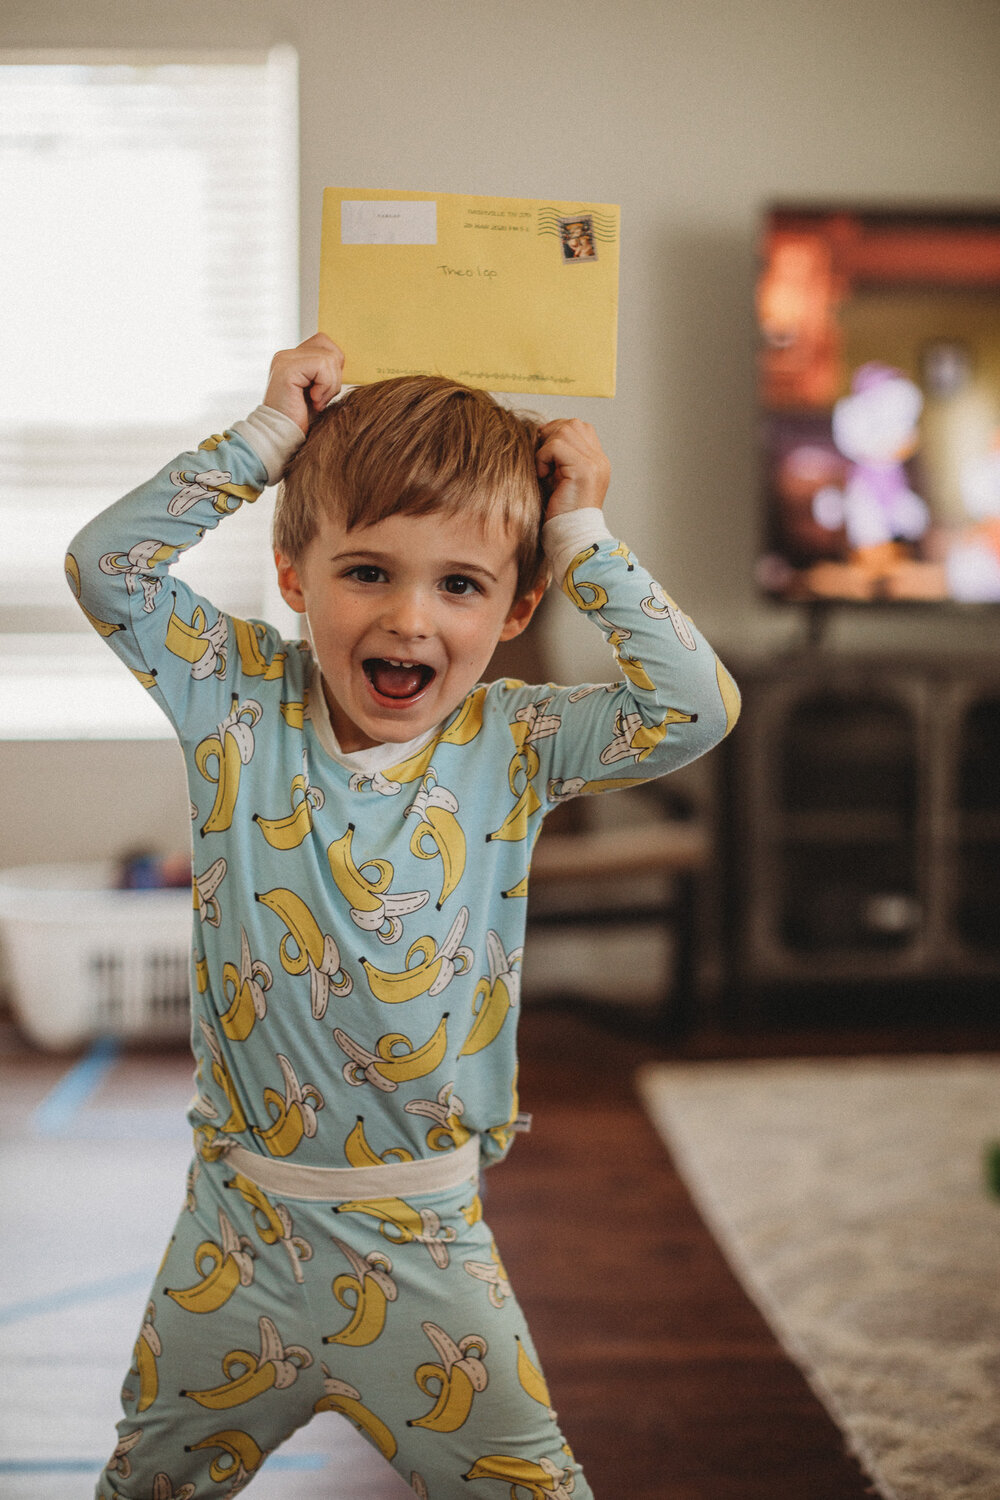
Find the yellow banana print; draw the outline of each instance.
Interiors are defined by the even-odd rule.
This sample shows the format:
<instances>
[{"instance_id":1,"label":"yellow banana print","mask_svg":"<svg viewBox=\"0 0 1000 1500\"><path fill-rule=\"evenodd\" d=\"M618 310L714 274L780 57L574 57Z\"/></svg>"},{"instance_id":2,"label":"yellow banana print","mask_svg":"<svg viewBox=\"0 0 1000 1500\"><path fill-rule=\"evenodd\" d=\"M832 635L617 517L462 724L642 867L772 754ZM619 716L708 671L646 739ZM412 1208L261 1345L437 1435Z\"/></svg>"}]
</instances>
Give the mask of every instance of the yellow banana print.
<instances>
[{"instance_id":1,"label":"yellow banana print","mask_svg":"<svg viewBox=\"0 0 1000 1500\"><path fill-rule=\"evenodd\" d=\"M511 1092L511 1110L506 1125L491 1127L486 1133L494 1140L501 1151L506 1151L515 1134L519 1116L518 1065L515 1063Z\"/></svg>"},{"instance_id":2,"label":"yellow banana print","mask_svg":"<svg viewBox=\"0 0 1000 1500\"><path fill-rule=\"evenodd\" d=\"M134 544L127 554L109 553L102 556L98 564L101 571L109 575L123 574L127 593L132 596L139 588L143 596L143 613L153 613L156 598L164 586L164 579L154 572L160 564L167 563L186 548L169 545L155 539L147 539Z\"/></svg>"},{"instance_id":3,"label":"yellow banana print","mask_svg":"<svg viewBox=\"0 0 1000 1500\"><path fill-rule=\"evenodd\" d=\"M467 972L475 955L470 948L460 944L469 920L469 909L463 906L459 911L445 940L439 950L432 936L427 935L416 940L407 952L406 965L402 971L395 973L376 968L368 959L361 959L372 992L376 998L386 1003L400 1003L426 993L433 997L440 994L456 975ZM415 955L418 961L412 964Z\"/></svg>"},{"instance_id":4,"label":"yellow banana print","mask_svg":"<svg viewBox=\"0 0 1000 1500\"><path fill-rule=\"evenodd\" d=\"M285 1157L293 1153L304 1137L313 1138L317 1131L317 1112L324 1107L323 1097L312 1084L301 1085L288 1058L279 1053L277 1058L285 1083L284 1097L272 1087L264 1090L264 1104L273 1123L266 1130L253 1126L253 1132L263 1143L272 1156Z\"/></svg>"},{"instance_id":5,"label":"yellow banana print","mask_svg":"<svg viewBox=\"0 0 1000 1500\"><path fill-rule=\"evenodd\" d=\"M109 1473L116 1473L125 1480L131 1475L131 1462L128 1456L131 1451L143 1437L143 1428L137 1428L121 1437L118 1442L107 1467Z\"/></svg>"},{"instance_id":6,"label":"yellow banana print","mask_svg":"<svg viewBox=\"0 0 1000 1500\"><path fill-rule=\"evenodd\" d=\"M614 632L610 642L615 649L616 659L623 673L634 686L651 692L655 690L655 686L641 661L620 651L616 643L620 644L622 633Z\"/></svg>"},{"instance_id":7,"label":"yellow banana print","mask_svg":"<svg viewBox=\"0 0 1000 1500\"><path fill-rule=\"evenodd\" d=\"M193 1500L195 1493L195 1485L189 1482L176 1487L168 1474L161 1471L154 1476L151 1500Z\"/></svg>"},{"instance_id":8,"label":"yellow banana print","mask_svg":"<svg viewBox=\"0 0 1000 1500\"><path fill-rule=\"evenodd\" d=\"M233 484L231 472L215 469L196 473L180 470L171 471L170 480L179 488L168 504L168 513L175 516L182 515L201 499L214 494L213 508L223 516L239 509L244 502L253 503L261 492L253 486ZM214 434L199 445L199 451L215 452L230 434Z\"/></svg>"},{"instance_id":9,"label":"yellow banana print","mask_svg":"<svg viewBox=\"0 0 1000 1500\"><path fill-rule=\"evenodd\" d=\"M283 675L287 652L278 651L269 663L260 650L260 645L266 637L266 628L259 623L233 617L232 622L234 636L244 675L261 677L268 681L280 679Z\"/></svg>"},{"instance_id":10,"label":"yellow banana print","mask_svg":"<svg viewBox=\"0 0 1000 1500\"><path fill-rule=\"evenodd\" d=\"M467 745L481 732L483 721L483 714L487 690L486 685L481 685L472 691L464 701L455 718L432 744L398 765L387 770L385 774L390 781L405 783L421 778L430 767L430 760L435 748L441 744Z\"/></svg>"},{"instance_id":11,"label":"yellow banana print","mask_svg":"<svg viewBox=\"0 0 1000 1500\"><path fill-rule=\"evenodd\" d=\"M626 653L621 649L626 641L631 639L631 631L616 627L598 612L597 619L606 633L608 641L612 648L617 662L623 673L636 687L650 691L655 691L655 686L642 663L636 658Z\"/></svg>"},{"instance_id":12,"label":"yellow banana print","mask_svg":"<svg viewBox=\"0 0 1000 1500\"><path fill-rule=\"evenodd\" d=\"M422 1417L408 1421L407 1426L442 1432L454 1432L464 1424L470 1414L474 1396L487 1388L488 1374L483 1361L488 1349L487 1341L479 1334L468 1334L457 1343L442 1328L431 1322L424 1322L421 1327L441 1357L441 1363L426 1362L418 1367L414 1378L422 1391L436 1400L431 1411Z\"/></svg>"},{"instance_id":13,"label":"yellow banana print","mask_svg":"<svg viewBox=\"0 0 1000 1500\"><path fill-rule=\"evenodd\" d=\"M732 677L722 663L716 657L716 675L720 693L726 713L726 735L730 732L739 717L741 705L741 695Z\"/></svg>"},{"instance_id":14,"label":"yellow banana print","mask_svg":"<svg viewBox=\"0 0 1000 1500\"><path fill-rule=\"evenodd\" d=\"M223 858L218 858L200 875L195 875L192 880L193 908L198 911L201 922L218 928L221 918L221 906L215 895L228 871L227 861Z\"/></svg>"},{"instance_id":15,"label":"yellow banana print","mask_svg":"<svg viewBox=\"0 0 1000 1500\"><path fill-rule=\"evenodd\" d=\"M325 799L322 791L309 785L306 774L298 774L292 780L289 798L292 810L290 814L274 819L266 818L259 814L254 814L253 819L269 845L279 850L290 850L300 846L313 828L312 810L322 808Z\"/></svg>"},{"instance_id":16,"label":"yellow banana print","mask_svg":"<svg viewBox=\"0 0 1000 1500\"><path fill-rule=\"evenodd\" d=\"M519 1383L531 1398L548 1409L550 1416L555 1420L555 1414L552 1410L551 1398L544 1376L528 1355L519 1336L515 1335L517 1346L517 1370Z\"/></svg>"},{"instance_id":17,"label":"yellow banana print","mask_svg":"<svg viewBox=\"0 0 1000 1500\"><path fill-rule=\"evenodd\" d=\"M343 1415L372 1442L387 1460L391 1461L397 1451L397 1444L390 1430L375 1414L365 1407L357 1390L346 1382L332 1376L323 1364L325 1394L315 1403L314 1412L335 1411Z\"/></svg>"},{"instance_id":18,"label":"yellow banana print","mask_svg":"<svg viewBox=\"0 0 1000 1500\"><path fill-rule=\"evenodd\" d=\"M238 1430L224 1430L191 1445L191 1451L220 1448L225 1456L214 1459L209 1466L210 1477L218 1484L231 1483L229 1494L234 1494L245 1486L260 1467L267 1455L249 1434Z\"/></svg>"},{"instance_id":19,"label":"yellow banana print","mask_svg":"<svg viewBox=\"0 0 1000 1500\"><path fill-rule=\"evenodd\" d=\"M242 766L249 763L253 756L255 747L253 729L263 715L261 705L252 699L240 704L234 694L230 715L219 725L216 734L204 738L195 749L195 762L204 779L216 784L217 790L213 807L201 831L202 835L228 829L231 825L239 788Z\"/></svg>"},{"instance_id":20,"label":"yellow banana print","mask_svg":"<svg viewBox=\"0 0 1000 1500\"><path fill-rule=\"evenodd\" d=\"M497 933L491 929L487 934L486 943L490 975L480 979L474 992L472 1005L475 1019L458 1056L471 1055L484 1049L492 1043L499 1034L510 1011L517 1008L520 998L520 972L514 967L521 963L523 948L517 948L508 956Z\"/></svg>"},{"instance_id":21,"label":"yellow banana print","mask_svg":"<svg viewBox=\"0 0 1000 1500\"><path fill-rule=\"evenodd\" d=\"M585 581L577 581L575 574L576 570L592 558L598 550L597 544L593 544L575 556L568 568L562 583L562 590L578 608L584 611L600 610L608 603L608 593L600 585Z\"/></svg>"},{"instance_id":22,"label":"yellow banana print","mask_svg":"<svg viewBox=\"0 0 1000 1500\"><path fill-rule=\"evenodd\" d=\"M669 597L658 583L652 583L650 596L641 601L640 608L648 617L660 620L668 618L679 641L688 650L693 651L697 649L697 641L690 622L670 596Z\"/></svg>"},{"instance_id":23,"label":"yellow banana print","mask_svg":"<svg viewBox=\"0 0 1000 1500\"><path fill-rule=\"evenodd\" d=\"M353 1274L342 1274L333 1280L332 1291L338 1302L352 1313L350 1321L337 1334L325 1335L322 1342L361 1347L374 1343L384 1329L389 1302L397 1300L398 1289L391 1275L392 1261L381 1252L373 1251L363 1258L349 1246L335 1237L331 1237L353 1267Z\"/></svg>"},{"instance_id":24,"label":"yellow banana print","mask_svg":"<svg viewBox=\"0 0 1000 1500\"><path fill-rule=\"evenodd\" d=\"M424 1244L435 1263L442 1269L446 1268L450 1259L447 1245L457 1238L457 1231L451 1226L442 1226L439 1215L431 1208L416 1209L400 1198L360 1200L337 1204L334 1211L338 1213L359 1213L380 1221L379 1233L391 1243L398 1245L415 1242Z\"/></svg>"},{"instance_id":25,"label":"yellow banana print","mask_svg":"<svg viewBox=\"0 0 1000 1500\"><path fill-rule=\"evenodd\" d=\"M227 1379L218 1386L198 1391L181 1390L180 1394L189 1398L206 1408L220 1410L243 1404L270 1389L286 1389L294 1383L300 1371L312 1365L312 1356L306 1348L294 1345L284 1346L274 1322L263 1315L259 1320L261 1350L258 1357L243 1349L233 1349L223 1357L222 1366Z\"/></svg>"},{"instance_id":26,"label":"yellow banana print","mask_svg":"<svg viewBox=\"0 0 1000 1500\"><path fill-rule=\"evenodd\" d=\"M529 819L541 807L541 802L529 778L514 805L498 829L487 835L487 842L498 841L521 842L527 838L529 830ZM535 755L535 764L530 773L531 778L538 771L537 755Z\"/></svg>"},{"instance_id":27,"label":"yellow banana print","mask_svg":"<svg viewBox=\"0 0 1000 1500\"><path fill-rule=\"evenodd\" d=\"M558 715L547 715L545 711L551 700L545 699L519 710L510 727L516 750L508 766L508 785L517 800L499 828L487 836L487 842L498 840L518 842L527 839L530 817L542 806L533 784L541 763L534 747L537 740L556 734L562 721Z\"/></svg>"},{"instance_id":28,"label":"yellow banana print","mask_svg":"<svg viewBox=\"0 0 1000 1500\"><path fill-rule=\"evenodd\" d=\"M404 1148L390 1148L380 1155L373 1148L368 1141L364 1129L363 1117L358 1116L357 1121L345 1142L345 1154L351 1166L362 1167L387 1164L391 1160L407 1162L414 1160L412 1153Z\"/></svg>"},{"instance_id":29,"label":"yellow banana print","mask_svg":"<svg viewBox=\"0 0 1000 1500\"><path fill-rule=\"evenodd\" d=\"M483 723L483 714L487 690L486 685L481 685L472 691L464 701L456 717L446 728L436 743L443 744L468 745L479 733Z\"/></svg>"},{"instance_id":30,"label":"yellow banana print","mask_svg":"<svg viewBox=\"0 0 1000 1500\"><path fill-rule=\"evenodd\" d=\"M279 947L279 954L283 968L292 976L309 972L312 1013L315 1019L322 1019L326 1012L331 992L339 996L346 995L353 987L353 980L342 967L338 948L332 935L322 933L313 913L299 895L287 888L277 888L257 895L256 899L276 913L288 930ZM294 954L289 950L289 943L294 945Z\"/></svg>"},{"instance_id":31,"label":"yellow banana print","mask_svg":"<svg viewBox=\"0 0 1000 1500\"><path fill-rule=\"evenodd\" d=\"M572 1479L570 1470L559 1470L547 1457L537 1462L507 1455L486 1455L477 1460L470 1471L463 1476L466 1480L493 1479L509 1484L511 1500L522 1500L522 1490L533 1500L572 1500Z\"/></svg>"},{"instance_id":32,"label":"yellow banana print","mask_svg":"<svg viewBox=\"0 0 1000 1500\"><path fill-rule=\"evenodd\" d=\"M304 728L305 715L308 705L308 690L302 700L283 701L279 703L279 710L286 723L290 728L300 730Z\"/></svg>"},{"instance_id":33,"label":"yellow banana print","mask_svg":"<svg viewBox=\"0 0 1000 1500\"><path fill-rule=\"evenodd\" d=\"M241 926L241 961L239 969L231 962L225 962L223 970L223 986L225 998L230 1001L228 1010L220 1016L220 1024L226 1036L235 1041L243 1041L250 1035L257 1020L263 1020L267 1012L266 991L271 988L273 978L271 970L265 962L252 959L247 933ZM233 992L230 997L230 985Z\"/></svg>"},{"instance_id":34,"label":"yellow banana print","mask_svg":"<svg viewBox=\"0 0 1000 1500\"><path fill-rule=\"evenodd\" d=\"M300 1263L310 1260L313 1254L312 1245L303 1237L293 1235L293 1225L290 1213L285 1205L280 1203L273 1205L259 1186L237 1172L225 1183L225 1187L236 1189L251 1208L255 1228L261 1240L268 1245L281 1243L289 1255L296 1283L302 1283L304 1278Z\"/></svg>"},{"instance_id":35,"label":"yellow banana print","mask_svg":"<svg viewBox=\"0 0 1000 1500\"><path fill-rule=\"evenodd\" d=\"M614 724L614 740L601 751L600 762L608 766L622 759L633 759L637 764L647 758L651 751L662 741L673 724L695 722L697 716L684 713L671 707L659 724L646 725L638 712L626 714L618 709Z\"/></svg>"},{"instance_id":36,"label":"yellow banana print","mask_svg":"<svg viewBox=\"0 0 1000 1500\"><path fill-rule=\"evenodd\" d=\"M491 1240L490 1251L491 1258L489 1262L468 1261L463 1263L463 1269L470 1275L486 1284L488 1300L492 1306L498 1309L502 1307L505 1299L514 1294L495 1242Z\"/></svg>"},{"instance_id":37,"label":"yellow banana print","mask_svg":"<svg viewBox=\"0 0 1000 1500\"><path fill-rule=\"evenodd\" d=\"M434 1151L446 1151L456 1149L470 1139L471 1133L461 1121L465 1106L463 1102L454 1092L454 1083L447 1083L439 1090L436 1100L410 1100L404 1106L405 1112L430 1117L435 1123L427 1135L427 1145Z\"/></svg>"},{"instance_id":38,"label":"yellow banana print","mask_svg":"<svg viewBox=\"0 0 1000 1500\"><path fill-rule=\"evenodd\" d=\"M81 602L82 586L78 562L71 553L67 553L65 560L65 573L82 612L91 625L102 637L107 638L117 632L126 628L124 623L103 621L91 613Z\"/></svg>"},{"instance_id":39,"label":"yellow banana print","mask_svg":"<svg viewBox=\"0 0 1000 1500\"><path fill-rule=\"evenodd\" d=\"M192 665L191 677L198 681L213 675L223 676L226 668L228 628L225 617L220 613L209 628L204 610L200 605L195 607L190 623L177 613L176 599L166 626L165 649Z\"/></svg>"},{"instance_id":40,"label":"yellow banana print","mask_svg":"<svg viewBox=\"0 0 1000 1500\"><path fill-rule=\"evenodd\" d=\"M456 889L464 872L466 857L466 839L457 818L459 803L452 792L438 784L432 769L423 777L421 788L413 802L406 810L406 815L415 814L420 821L413 831L410 842L411 852L421 859L431 859L440 856L443 868L442 884L437 906L440 910L448 896ZM430 847L424 842L429 839Z\"/></svg>"},{"instance_id":41,"label":"yellow banana print","mask_svg":"<svg viewBox=\"0 0 1000 1500\"><path fill-rule=\"evenodd\" d=\"M198 1157L208 1162L217 1161L225 1154L228 1145L220 1136L220 1132L213 1126L197 1126L193 1133L195 1151Z\"/></svg>"},{"instance_id":42,"label":"yellow banana print","mask_svg":"<svg viewBox=\"0 0 1000 1500\"><path fill-rule=\"evenodd\" d=\"M230 1114L227 1120L220 1128L223 1133L239 1133L246 1130L247 1126L246 1116L236 1090L235 1084L224 1062L218 1039L214 1031L203 1019L199 1018L199 1024L204 1038L213 1058L212 1077L223 1092L230 1107Z\"/></svg>"},{"instance_id":43,"label":"yellow banana print","mask_svg":"<svg viewBox=\"0 0 1000 1500\"><path fill-rule=\"evenodd\" d=\"M140 1388L136 1409L138 1413L146 1411L154 1404L159 1390L156 1360L162 1353L162 1345L154 1326L155 1306L151 1301L147 1307L144 1321L134 1348L132 1370L138 1375Z\"/></svg>"},{"instance_id":44,"label":"yellow banana print","mask_svg":"<svg viewBox=\"0 0 1000 1500\"><path fill-rule=\"evenodd\" d=\"M423 907L429 899L429 891L420 891L392 894L389 889L394 873L392 863L382 858L372 858L356 863L353 853L354 824L350 824L343 835L329 845L327 853L331 873L338 888L348 904L352 921L361 929L373 933L386 945L397 941L403 930L401 917ZM364 871L374 871L374 876L367 876Z\"/></svg>"},{"instance_id":45,"label":"yellow banana print","mask_svg":"<svg viewBox=\"0 0 1000 1500\"><path fill-rule=\"evenodd\" d=\"M469 1204L463 1206L460 1210L467 1224L471 1227L483 1220L483 1206L481 1196L477 1192Z\"/></svg>"},{"instance_id":46,"label":"yellow banana print","mask_svg":"<svg viewBox=\"0 0 1000 1500\"><path fill-rule=\"evenodd\" d=\"M209 1240L201 1242L194 1253L194 1264L202 1279L192 1287L178 1290L166 1288L166 1294L187 1311L198 1314L210 1313L223 1306L240 1286L246 1287L252 1283L254 1254L249 1237L239 1235L224 1211L219 1209L220 1244ZM211 1266L207 1272L202 1269L206 1261Z\"/></svg>"},{"instance_id":47,"label":"yellow banana print","mask_svg":"<svg viewBox=\"0 0 1000 1500\"><path fill-rule=\"evenodd\" d=\"M444 1059L447 1046L447 1024L450 1014L445 1011L429 1040L415 1050L408 1036L400 1033L385 1034L376 1044L374 1052L365 1048L339 1027L332 1033L338 1045L350 1059L343 1069L345 1080L356 1087L368 1082L381 1092L394 1092L400 1083L422 1077L434 1071Z\"/></svg>"}]
</instances>

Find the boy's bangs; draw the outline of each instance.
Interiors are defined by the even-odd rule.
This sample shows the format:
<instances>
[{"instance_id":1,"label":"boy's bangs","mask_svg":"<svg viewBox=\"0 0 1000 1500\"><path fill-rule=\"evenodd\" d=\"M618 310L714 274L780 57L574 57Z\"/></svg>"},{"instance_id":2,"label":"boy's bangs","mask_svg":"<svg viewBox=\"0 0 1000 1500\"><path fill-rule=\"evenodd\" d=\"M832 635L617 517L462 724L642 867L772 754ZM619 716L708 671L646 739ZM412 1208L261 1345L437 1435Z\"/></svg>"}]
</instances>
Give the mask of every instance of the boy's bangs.
<instances>
[{"instance_id":1,"label":"boy's bangs","mask_svg":"<svg viewBox=\"0 0 1000 1500\"><path fill-rule=\"evenodd\" d=\"M473 515L485 528L499 521L513 532L521 586L531 588L540 571L540 531L545 502L534 462L539 418L500 406L488 393L438 377L403 377L352 389L323 412L287 472L274 535L280 550L282 536L304 542L325 514L336 515L349 530L376 524L394 515Z\"/></svg>"},{"instance_id":2,"label":"boy's bangs","mask_svg":"<svg viewBox=\"0 0 1000 1500\"><path fill-rule=\"evenodd\" d=\"M437 513L443 516L471 515L484 526L498 520L505 526L516 526L526 511L536 509L529 501L526 507L524 493L508 482L499 489L489 488L472 471L433 473L387 472L383 470L376 476L344 474L341 481L338 510L348 528L369 526L397 515L419 517ZM540 502L533 521L537 525L540 514Z\"/></svg>"}]
</instances>

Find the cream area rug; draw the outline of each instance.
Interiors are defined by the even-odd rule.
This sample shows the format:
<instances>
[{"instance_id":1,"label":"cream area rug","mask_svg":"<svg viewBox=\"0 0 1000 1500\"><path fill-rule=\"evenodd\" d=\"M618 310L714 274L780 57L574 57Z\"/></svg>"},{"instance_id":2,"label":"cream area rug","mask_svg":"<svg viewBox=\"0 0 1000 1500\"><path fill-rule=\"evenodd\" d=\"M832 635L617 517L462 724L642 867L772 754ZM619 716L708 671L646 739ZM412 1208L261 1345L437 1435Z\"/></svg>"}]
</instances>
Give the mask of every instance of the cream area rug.
<instances>
[{"instance_id":1,"label":"cream area rug","mask_svg":"<svg viewBox=\"0 0 1000 1500\"><path fill-rule=\"evenodd\" d=\"M1000 1495L1000 1202L987 1191L983 1152L1000 1138L1000 1057L975 1056L658 1065L643 1069L638 1082L645 1104L699 1208L748 1292L845 1434L849 1444L886 1500L997 1500Z\"/></svg>"}]
</instances>

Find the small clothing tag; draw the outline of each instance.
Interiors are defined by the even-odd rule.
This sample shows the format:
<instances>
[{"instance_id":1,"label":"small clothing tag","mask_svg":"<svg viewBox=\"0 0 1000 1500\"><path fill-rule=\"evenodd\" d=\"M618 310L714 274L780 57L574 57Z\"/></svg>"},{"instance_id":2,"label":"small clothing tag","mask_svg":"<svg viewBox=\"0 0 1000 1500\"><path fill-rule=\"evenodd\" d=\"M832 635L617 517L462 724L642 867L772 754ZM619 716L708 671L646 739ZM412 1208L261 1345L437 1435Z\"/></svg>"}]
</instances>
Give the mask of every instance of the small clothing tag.
<instances>
[{"instance_id":1,"label":"small clothing tag","mask_svg":"<svg viewBox=\"0 0 1000 1500\"><path fill-rule=\"evenodd\" d=\"M514 1120L512 1128L515 1133L526 1133L530 1132L532 1124L532 1115L529 1113L519 1113Z\"/></svg>"}]
</instances>

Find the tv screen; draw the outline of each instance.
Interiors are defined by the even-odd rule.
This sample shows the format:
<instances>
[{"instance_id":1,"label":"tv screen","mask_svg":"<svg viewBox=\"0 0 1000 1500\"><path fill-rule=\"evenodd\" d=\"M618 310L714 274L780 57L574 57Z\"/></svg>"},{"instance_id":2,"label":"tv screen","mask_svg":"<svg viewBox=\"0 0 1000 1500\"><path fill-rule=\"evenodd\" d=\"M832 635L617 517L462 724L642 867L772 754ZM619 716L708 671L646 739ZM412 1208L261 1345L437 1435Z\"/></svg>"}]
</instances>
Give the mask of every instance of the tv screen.
<instances>
[{"instance_id":1,"label":"tv screen","mask_svg":"<svg viewBox=\"0 0 1000 1500\"><path fill-rule=\"evenodd\" d=\"M923 601L1000 602L1000 206L996 211L776 205L765 212L755 304L759 331L758 377L766 535L757 568L758 583L771 597L793 601Z\"/></svg>"}]
</instances>

